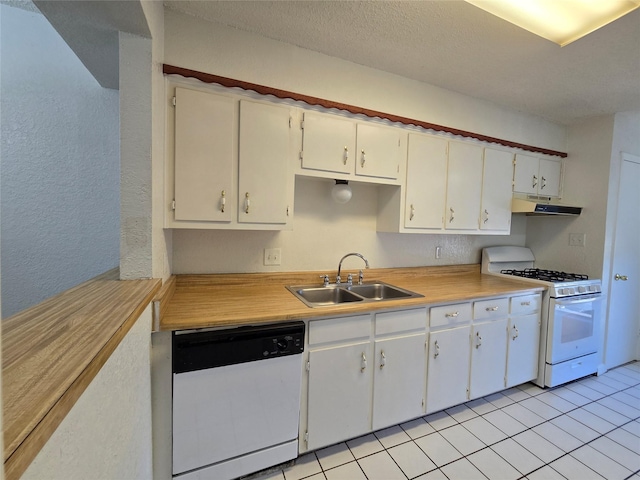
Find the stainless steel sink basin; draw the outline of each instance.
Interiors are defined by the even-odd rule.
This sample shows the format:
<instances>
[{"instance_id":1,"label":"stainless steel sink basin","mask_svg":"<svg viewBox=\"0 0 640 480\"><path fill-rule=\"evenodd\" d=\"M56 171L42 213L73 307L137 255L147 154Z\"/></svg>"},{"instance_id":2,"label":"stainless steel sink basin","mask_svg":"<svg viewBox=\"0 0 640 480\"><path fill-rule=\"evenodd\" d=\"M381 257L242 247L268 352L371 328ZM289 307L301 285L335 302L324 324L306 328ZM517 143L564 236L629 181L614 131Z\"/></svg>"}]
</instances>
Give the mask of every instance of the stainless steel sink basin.
<instances>
[{"instance_id":1,"label":"stainless steel sink basin","mask_svg":"<svg viewBox=\"0 0 640 480\"><path fill-rule=\"evenodd\" d=\"M297 288L291 291L309 306L315 307L318 306L328 306L351 302L358 302L363 301L363 298L353 294L345 289L328 286L329 287L317 287Z\"/></svg>"},{"instance_id":2,"label":"stainless steel sink basin","mask_svg":"<svg viewBox=\"0 0 640 480\"><path fill-rule=\"evenodd\" d=\"M327 286L291 286L285 287L290 291L299 299L308 306L312 308L327 306L334 306L347 303L358 302L364 303L385 301L397 299L423 297L423 295L387 284L378 282L379 283L367 283L359 285L335 284L331 284Z\"/></svg>"},{"instance_id":3,"label":"stainless steel sink basin","mask_svg":"<svg viewBox=\"0 0 640 480\"><path fill-rule=\"evenodd\" d=\"M374 283L370 284L354 285L350 287L347 287L349 291L357 294L368 299L377 300L377 301L389 299L407 298L417 295L412 292L382 283Z\"/></svg>"}]
</instances>

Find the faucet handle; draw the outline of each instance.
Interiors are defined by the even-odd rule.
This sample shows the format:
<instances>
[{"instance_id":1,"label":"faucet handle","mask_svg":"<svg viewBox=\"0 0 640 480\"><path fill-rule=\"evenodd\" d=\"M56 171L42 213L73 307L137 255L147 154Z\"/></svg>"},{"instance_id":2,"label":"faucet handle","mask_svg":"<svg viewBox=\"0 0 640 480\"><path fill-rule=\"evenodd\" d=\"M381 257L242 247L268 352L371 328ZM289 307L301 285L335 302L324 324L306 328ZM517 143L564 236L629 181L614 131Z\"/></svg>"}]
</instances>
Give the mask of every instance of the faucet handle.
<instances>
[{"instance_id":1,"label":"faucet handle","mask_svg":"<svg viewBox=\"0 0 640 480\"><path fill-rule=\"evenodd\" d=\"M320 275L320 278L323 279L323 286L326 287L329 285L329 276L327 275Z\"/></svg>"},{"instance_id":2,"label":"faucet handle","mask_svg":"<svg viewBox=\"0 0 640 480\"><path fill-rule=\"evenodd\" d=\"M362 285L364 278L363 270L361 268L359 271L359 275L358 284L361 285Z\"/></svg>"},{"instance_id":3,"label":"faucet handle","mask_svg":"<svg viewBox=\"0 0 640 480\"><path fill-rule=\"evenodd\" d=\"M353 285L353 274L349 273L347 277L347 283L349 286Z\"/></svg>"}]
</instances>

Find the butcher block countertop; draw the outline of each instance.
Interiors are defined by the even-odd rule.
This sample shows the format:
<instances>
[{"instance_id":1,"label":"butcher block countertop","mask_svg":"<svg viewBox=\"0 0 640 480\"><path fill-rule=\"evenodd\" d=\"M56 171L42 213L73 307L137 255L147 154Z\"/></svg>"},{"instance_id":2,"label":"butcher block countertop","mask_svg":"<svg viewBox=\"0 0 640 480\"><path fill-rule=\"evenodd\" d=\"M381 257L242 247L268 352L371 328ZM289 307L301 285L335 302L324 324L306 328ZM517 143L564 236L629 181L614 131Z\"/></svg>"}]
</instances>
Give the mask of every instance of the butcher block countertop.
<instances>
[{"instance_id":1,"label":"butcher block countertop","mask_svg":"<svg viewBox=\"0 0 640 480\"><path fill-rule=\"evenodd\" d=\"M481 298L519 293L531 293L543 291L544 287L519 280L481 274L479 264L451 266L377 269L364 270L364 283L380 281L424 295L424 297L365 303L349 303L336 306L312 308L306 306L284 286L323 285L319 275L327 273L333 282L336 272L296 272L290 273L252 274L176 275L170 289L166 289L160 312L159 330L167 331L211 327L224 327L342 315L381 310L399 309L415 306L453 303ZM343 269L343 277L352 272L357 274L357 270Z\"/></svg>"},{"instance_id":2,"label":"butcher block countertop","mask_svg":"<svg viewBox=\"0 0 640 480\"><path fill-rule=\"evenodd\" d=\"M10 480L19 478L107 360L154 297L161 286L160 279L120 281L117 268L46 300L35 306L2 321L2 385L5 479Z\"/></svg>"}]
</instances>

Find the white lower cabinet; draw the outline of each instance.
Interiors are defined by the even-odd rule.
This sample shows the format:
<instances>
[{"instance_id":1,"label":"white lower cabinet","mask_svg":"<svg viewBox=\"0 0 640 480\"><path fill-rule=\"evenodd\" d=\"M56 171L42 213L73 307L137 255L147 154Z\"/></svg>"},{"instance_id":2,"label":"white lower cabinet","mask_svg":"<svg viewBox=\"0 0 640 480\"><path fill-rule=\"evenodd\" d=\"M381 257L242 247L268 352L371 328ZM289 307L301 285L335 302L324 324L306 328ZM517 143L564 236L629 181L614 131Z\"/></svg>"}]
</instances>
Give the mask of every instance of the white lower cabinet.
<instances>
[{"instance_id":1,"label":"white lower cabinet","mask_svg":"<svg viewBox=\"0 0 640 480\"><path fill-rule=\"evenodd\" d=\"M505 373L507 354L507 329L509 305L508 297L474 302L474 317L471 334L471 365L469 385L469 398L474 399L505 389Z\"/></svg>"},{"instance_id":2,"label":"white lower cabinet","mask_svg":"<svg viewBox=\"0 0 640 480\"><path fill-rule=\"evenodd\" d=\"M506 384L507 388L530 381L536 378L538 374L538 365L541 322L540 315L541 294L511 297L510 314L508 332L508 344L506 378Z\"/></svg>"},{"instance_id":3,"label":"white lower cabinet","mask_svg":"<svg viewBox=\"0 0 640 480\"><path fill-rule=\"evenodd\" d=\"M423 307L369 314L313 320L309 322L306 370L307 375L302 397L300 433L300 453L315 450L460 404L534 379L537 375L541 294L499 297L427 308Z\"/></svg>"},{"instance_id":4,"label":"white lower cabinet","mask_svg":"<svg viewBox=\"0 0 640 480\"><path fill-rule=\"evenodd\" d=\"M467 387L469 375L469 341L470 327L466 326L454 328L429 333L429 360L427 376L427 396L426 413L432 413L467 401Z\"/></svg>"},{"instance_id":5,"label":"white lower cabinet","mask_svg":"<svg viewBox=\"0 0 640 480\"><path fill-rule=\"evenodd\" d=\"M369 341L328 348L309 351L309 386L307 431L308 435L307 445L311 450L361 435L370 431L371 413L371 383L373 374L372 347Z\"/></svg>"},{"instance_id":6,"label":"white lower cabinet","mask_svg":"<svg viewBox=\"0 0 640 480\"><path fill-rule=\"evenodd\" d=\"M426 361L426 335L425 330L427 321L426 308L377 314L375 324L375 361L374 370L372 430L376 430L400 423L423 414L425 401ZM390 338L384 337L392 334Z\"/></svg>"},{"instance_id":7,"label":"white lower cabinet","mask_svg":"<svg viewBox=\"0 0 640 480\"><path fill-rule=\"evenodd\" d=\"M498 320L485 322L473 325L471 337L471 364L469 394L470 399L481 397L504 389L505 377L505 365L507 354L507 348L506 335L508 319L503 318Z\"/></svg>"},{"instance_id":8,"label":"white lower cabinet","mask_svg":"<svg viewBox=\"0 0 640 480\"><path fill-rule=\"evenodd\" d=\"M471 315L471 303L464 303L431 308L430 313L429 354L427 377L427 389L426 412L431 413L465 402L468 398L470 325Z\"/></svg>"},{"instance_id":9,"label":"white lower cabinet","mask_svg":"<svg viewBox=\"0 0 640 480\"><path fill-rule=\"evenodd\" d=\"M426 349L426 308L310 321L309 326L308 381L306 408L303 403L302 419L304 423L306 409L306 429L302 434L301 451L313 450L421 416L424 412Z\"/></svg>"}]
</instances>

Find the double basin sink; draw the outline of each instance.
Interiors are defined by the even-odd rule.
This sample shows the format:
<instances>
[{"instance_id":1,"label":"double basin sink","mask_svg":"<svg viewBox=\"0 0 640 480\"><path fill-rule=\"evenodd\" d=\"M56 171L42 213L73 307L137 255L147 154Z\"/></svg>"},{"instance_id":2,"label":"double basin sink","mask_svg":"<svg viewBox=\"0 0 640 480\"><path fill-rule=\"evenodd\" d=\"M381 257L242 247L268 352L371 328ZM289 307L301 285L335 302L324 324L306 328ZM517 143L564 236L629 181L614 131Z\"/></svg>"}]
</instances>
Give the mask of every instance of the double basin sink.
<instances>
[{"instance_id":1,"label":"double basin sink","mask_svg":"<svg viewBox=\"0 0 640 480\"><path fill-rule=\"evenodd\" d=\"M290 291L300 300L308 306L312 308L327 306L335 306L343 304L356 303L367 303L409 298L414 298L423 297L423 295L391 285L384 283L378 282L376 283L367 283L350 285L346 284L332 284L325 286L291 286L285 287Z\"/></svg>"}]
</instances>

